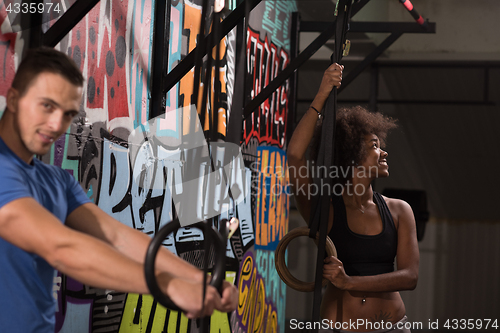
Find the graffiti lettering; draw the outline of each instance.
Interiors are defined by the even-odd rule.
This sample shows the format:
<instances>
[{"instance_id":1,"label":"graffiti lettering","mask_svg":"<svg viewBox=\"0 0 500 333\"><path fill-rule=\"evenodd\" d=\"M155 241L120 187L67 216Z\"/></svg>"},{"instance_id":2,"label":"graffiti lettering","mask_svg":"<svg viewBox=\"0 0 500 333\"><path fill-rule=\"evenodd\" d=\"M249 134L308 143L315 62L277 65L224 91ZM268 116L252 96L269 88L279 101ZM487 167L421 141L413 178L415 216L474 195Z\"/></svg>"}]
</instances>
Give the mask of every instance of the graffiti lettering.
<instances>
[{"instance_id":1,"label":"graffiti lettering","mask_svg":"<svg viewBox=\"0 0 500 333\"><path fill-rule=\"evenodd\" d=\"M281 280L276 270L274 258L275 258L274 251L256 250L255 253L255 260L258 271L262 276L266 293L266 298L274 300L276 307L276 314L278 318L285 318L286 302L286 285Z\"/></svg>"},{"instance_id":2,"label":"graffiti lettering","mask_svg":"<svg viewBox=\"0 0 500 333\"><path fill-rule=\"evenodd\" d=\"M256 248L261 248L271 250L275 249L279 241L288 231L288 217L289 201L287 188L288 184L288 180L286 156L285 152L277 148L267 147L258 147L257 151L258 155L258 168L257 185L256 224L256 235L255 242Z\"/></svg>"},{"instance_id":3,"label":"graffiti lettering","mask_svg":"<svg viewBox=\"0 0 500 333\"><path fill-rule=\"evenodd\" d=\"M240 323L238 327L245 332L278 332L278 324L275 305L270 301L266 301L266 293L263 279L257 271L257 267L254 266L254 259L251 252L247 252L241 266L238 284L239 296L237 314Z\"/></svg>"},{"instance_id":4,"label":"graffiti lettering","mask_svg":"<svg viewBox=\"0 0 500 333\"><path fill-rule=\"evenodd\" d=\"M244 120L244 139L247 144L252 137L256 138L261 142L274 145L283 148L285 144L286 130L286 119L288 108L288 97L289 91L288 80L283 85L274 92L249 118ZM266 36L264 41L260 41L259 32L253 31L249 27L247 45L247 77L246 86L251 88L250 97L253 98L259 94L289 63L289 56L283 48L278 51L277 46L270 42Z\"/></svg>"},{"instance_id":5,"label":"graffiti lettering","mask_svg":"<svg viewBox=\"0 0 500 333\"><path fill-rule=\"evenodd\" d=\"M297 11L297 4L293 1L281 0L270 2L265 2L265 9L262 21L262 29L269 33L270 37L277 46L287 49L289 49L290 39L289 35L290 27L289 28L290 21L290 17L289 13Z\"/></svg>"},{"instance_id":6,"label":"graffiti lettering","mask_svg":"<svg viewBox=\"0 0 500 333\"><path fill-rule=\"evenodd\" d=\"M194 69L187 73L180 81L180 83L173 87L167 96L165 120L160 122L159 126L163 130L168 130L172 136L179 137L178 129L180 129L179 122L180 115L178 109L188 108L193 104L199 106L198 111L204 131L208 131L210 127L209 122L214 122L214 117L216 117L217 131L223 138L226 134L226 119L228 119L227 88L227 82L228 70L227 66L228 58L227 36L220 42L220 57L219 82L215 82L215 69L214 65L210 70L211 81L212 88L208 96L206 109L201 111L201 97L203 93L203 86L201 85L197 96L193 96L194 74ZM171 38L181 44L176 45L169 50L169 71L179 61L196 47L197 37L199 30L199 25L201 14L201 7L186 0L184 4L180 3L176 6L172 6L171 18L180 24L184 28L180 29L171 27ZM189 135L189 119L185 113L182 119L182 135ZM218 100L216 102L214 97L215 86L218 86L220 93ZM208 55L212 57L212 64L215 62L215 50ZM184 16L182 22L179 21ZM169 122L165 121L169 118Z\"/></svg>"},{"instance_id":7,"label":"graffiti lettering","mask_svg":"<svg viewBox=\"0 0 500 333\"><path fill-rule=\"evenodd\" d=\"M173 205L176 195L183 193L186 181L185 176L183 158L186 154L186 149L168 149L158 141L148 139L141 142L127 142L104 132L96 122L91 129L85 127L75 131L81 135L67 135L59 139L50 162L65 168L79 176L81 182L94 202L106 212L123 223L152 236L159 228L172 219ZM253 245L254 239L250 195L241 195L245 198L238 203L234 210L232 205L227 203L218 208L224 212L220 217L228 217L234 214L240 219L240 228L227 243L225 254L234 261L228 261L228 268L236 269L245 252ZM167 237L162 243L172 252L199 267L203 265L203 250L198 247L204 236L198 229L186 227ZM227 173L228 179L236 195L238 191L243 194L251 189L251 172L241 164L242 160L236 160ZM61 294L73 296L77 304L79 297L88 300L90 296L101 303L107 300L87 293L74 293L69 290L60 290ZM109 316L104 316L103 311L92 311L91 327ZM108 314L122 314L125 303L121 302L119 308L111 302L108 306ZM208 206L208 202L202 203L204 196L193 198L194 206ZM220 151L214 163L219 166L224 163L224 155ZM224 314L211 318L215 322L223 323ZM58 313L58 325L62 325L65 315ZM173 314L167 324L174 325L177 321ZM79 161L79 168L70 168L75 161ZM218 179L222 178L222 168L218 168ZM198 168L203 169L209 168L206 162ZM158 310L154 316L160 318L162 312ZM77 312L78 304L70 308ZM196 180L199 184L203 183L203 178ZM142 298L142 305L146 304L146 298ZM68 152L68 144L74 148ZM220 191L221 182L215 189ZM239 174L242 169L246 170L243 174ZM212 258L208 265L214 264ZM103 303L102 310L108 304ZM88 306L82 306L82 312ZM219 204L224 201L220 197ZM137 307L137 299L133 308ZM216 201L210 201L213 206ZM147 321L148 316L142 318Z\"/></svg>"}]
</instances>

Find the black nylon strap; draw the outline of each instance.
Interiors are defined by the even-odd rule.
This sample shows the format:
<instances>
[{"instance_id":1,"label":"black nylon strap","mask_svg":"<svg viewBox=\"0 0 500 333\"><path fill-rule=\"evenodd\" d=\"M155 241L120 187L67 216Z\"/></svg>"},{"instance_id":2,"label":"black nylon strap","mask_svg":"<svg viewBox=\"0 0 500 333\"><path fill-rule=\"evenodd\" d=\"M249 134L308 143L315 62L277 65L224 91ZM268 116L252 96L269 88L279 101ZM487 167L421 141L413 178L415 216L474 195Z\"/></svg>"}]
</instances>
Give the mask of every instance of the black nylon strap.
<instances>
[{"instance_id":1,"label":"black nylon strap","mask_svg":"<svg viewBox=\"0 0 500 333\"><path fill-rule=\"evenodd\" d=\"M324 193L325 188L329 191L333 190L333 179L328 177L328 172L333 164L334 160L334 155L335 123L337 107L337 89L333 89L329 97L326 101L321 139L316 166L325 166L326 172L320 175L315 181L315 186L319 186L320 194L319 198L313 198L310 222L310 237L314 238L319 230L319 236L316 269L313 311L313 322L320 322L320 311L322 286L323 262L325 253L329 214L331 201L330 193ZM335 32L335 50L332 56L332 63L339 63L342 58L343 47L350 17L350 11L352 0L339 0L337 4L337 16ZM311 332L318 332L318 328L315 327Z\"/></svg>"},{"instance_id":2,"label":"black nylon strap","mask_svg":"<svg viewBox=\"0 0 500 333\"><path fill-rule=\"evenodd\" d=\"M234 91L232 101L231 110L227 127L228 128L226 138L226 142L233 143L239 145L241 141L243 120L243 116L245 97L245 80L246 48L246 38L248 30L248 19L251 8L249 2L245 1L245 19L244 24L238 24L238 35L237 42L241 43L237 45L236 58L238 59L235 71L236 71L234 85Z\"/></svg>"},{"instance_id":3,"label":"black nylon strap","mask_svg":"<svg viewBox=\"0 0 500 333\"><path fill-rule=\"evenodd\" d=\"M248 30L248 20L251 9L251 4L247 1L245 1L245 18L244 23L240 22L237 27L237 32L236 59L238 59L235 70L234 90L232 100L232 104L230 110L229 119L227 122L227 128L225 142L234 144L240 147L243 127L243 107L245 99L245 75L246 71L245 67L246 61L246 38ZM223 178L228 187L228 195L233 203L233 215L238 218L236 208L236 204L231 189L231 185L225 172L225 169L222 169ZM224 166L228 166L231 161L232 156L229 154L225 154L224 159Z\"/></svg>"},{"instance_id":4,"label":"black nylon strap","mask_svg":"<svg viewBox=\"0 0 500 333\"><path fill-rule=\"evenodd\" d=\"M211 171L215 173L216 169L214 163L217 158L217 149L213 150L210 143L218 140L218 115L220 95L219 78L220 80L220 40L222 39L220 25L221 13L213 11L212 27L213 29L211 36L212 40L208 43L206 53L208 56L206 69L202 107L201 112L205 112L208 96L210 92L211 83L212 61L212 54L210 45L215 45L216 49L214 63L214 91L212 104L213 106L208 114L209 120L208 118L209 130L207 136L207 143L211 166ZM220 221L218 217L215 217L206 222L210 224L206 226L209 227L217 222L219 224L219 231L223 236L225 241L227 239L226 234L226 225ZM209 248L205 245L205 257L208 261ZM227 185L227 177L223 167L222 170L223 177ZM219 292L222 296L222 284ZM229 188L229 195L232 199L232 195ZM210 329L208 324L207 328L206 333ZM204 268L209 267L207 262ZM221 192L225 189L221 188Z\"/></svg>"},{"instance_id":5,"label":"black nylon strap","mask_svg":"<svg viewBox=\"0 0 500 333\"><path fill-rule=\"evenodd\" d=\"M193 95L194 101L190 101L198 108L198 97L199 87L201 80L201 75L203 64L203 49L207 47L207 43L204 43L205 29L206 19L208 15L208 0L203 0L202 7L202 12L200 20L199 34L198 35L200 44L196 51L194 76L193 85ZM203 269L204 277L203 275L202 305L201 303L202 313L204 310L204 304L206 295L209 254L210 244L205 238L204 245L204 252L205 250ZM208 332L210 323L209 318L201 318L201 332ZM194 133L196 121L191 121L190 126L189 133ZM200 113L203 113L204 108L203 106L206 102L206 98L202 103L202 107ZM206 87L204 93L203 100L206 94ZM205 221L207 228L209 221ZM209 234L204 232L205 237Z\"/></svg>"}]
</instances>

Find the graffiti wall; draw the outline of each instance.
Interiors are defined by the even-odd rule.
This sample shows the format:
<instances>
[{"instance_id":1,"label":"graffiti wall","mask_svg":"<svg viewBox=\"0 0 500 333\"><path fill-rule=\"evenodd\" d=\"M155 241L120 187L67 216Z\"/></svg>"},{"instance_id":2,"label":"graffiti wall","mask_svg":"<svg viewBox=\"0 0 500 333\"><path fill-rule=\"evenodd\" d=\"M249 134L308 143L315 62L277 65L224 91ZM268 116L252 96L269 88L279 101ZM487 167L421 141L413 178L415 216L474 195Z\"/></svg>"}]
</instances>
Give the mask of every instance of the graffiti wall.
<instances>
[{"instance_id":1,"label":"graffiti wall","mask_svg":"<svg viewBox=\"0 0 500 333\"><path fill-rule=\"evenodd\" d=\"M7 91L11 84L18 64L19 55L23 49L22 33L13 33L6 10L5 4L3 1L0 5L0 115L2 114L6 104L6 97Z\"/></svg>"},{"instance_id":2,"label":"graffiti wall","mask_svg":"<svg viewBox=\"0 0 500 333\"><path fill-rule=\"evenodd\" d=\"M210 318L210 332L284 332L286 289L274 269L274 252L279 241L288 230L289 199L287 194L286 125L290 95L287 81L242 123L241 158L234 158L237 154L206 142L204 138L209 130L218 132L219 141L224 142L235 87L236 47L236 33L232 30L220 44L220 68L208 68L212 79L205 109L193 107L201 97L193 95L194 69L186 75L165 95L165 113L155 119L150 119L150 110L154 0L101 0L70 32L56 47L73 58L86 78L81 113L66 134L57 141L50 153L42 157L45 162L59 166L72 174L80 183L91 200L106 212L123 223L153 237L160 228L185 211L194 214L193 218L215 217L214 227L220 218L236 216L240 221L239 229L226 243L226 279L236 285L239 291L239 305L237 310L230 314L216 313ZM54 296L57 300L56 332L195 332L200 330L200 322L161 306L149 295L126 294L92 288L60 274L54 280ZM264 1L252 11L246 38L246 56L245 95L248 100L257 95L290 62L289 39L289 22L292 12L296 10L294 1ZM201 1L171 0L168 57L168 71L172 70L196 46L202 9ZM12 32L3 2L0 6L0 113L5 107L5 96L23 52L27 47L26 31ZM182 258L201 268L204 264L204 237L202 232L186 225L164 240L163 245ZM193 188L197 189L187 202L181 198ZM213 193L200 192L201 185L208 184ZM75 1L60 1L66 9ZM218 97L213 94L216 84L221 91ZM208 268L214 265L214 258L209 256ZM188 170L199 177L187 176ZM219 74L217 83L214 79L216 70ZM54 21L45 23L46 29Z\"/></svg>"},{"instance_id":3,"label":"graffiti wall","mask_svg":"<svg viewBox=\"0 0 500 333\"><path fill-rule=\"evenodd\" d=\"M275 268L274 255L278 242L288 231L288 214L289 208L288 179L286 155L286 126L289 98L289 86L287 81L278 89L248 117L244 121L241 147L246 160L253 172L253 214L255 230L255 237L253 249L247 252L241 262L237 282L239 293L239 302L237 310L231 315L231 325L233 332L285 332L286 285L280 280ZM246 74L245 85L247 100L257 96L290 62L289 34L291 13L296 10L295 1L264 1L251 13L247 35Z\"/></svg>"}]
</instances>

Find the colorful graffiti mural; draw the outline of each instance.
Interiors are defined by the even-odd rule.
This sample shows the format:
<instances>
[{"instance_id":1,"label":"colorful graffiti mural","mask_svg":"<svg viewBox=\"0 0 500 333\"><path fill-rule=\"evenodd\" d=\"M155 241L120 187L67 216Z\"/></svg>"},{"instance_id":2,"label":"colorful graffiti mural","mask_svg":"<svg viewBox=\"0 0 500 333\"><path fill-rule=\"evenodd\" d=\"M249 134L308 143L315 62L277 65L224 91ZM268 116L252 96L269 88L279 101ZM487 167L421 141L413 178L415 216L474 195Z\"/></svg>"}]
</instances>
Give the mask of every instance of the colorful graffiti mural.
<instances>
[{"instance_id":1,"label":"colorful graffiti mural","mask_svg":"<svg viewBox=\"0 0 500 333\"><path fill-rule=\"evenodd\" d=\"M244 137L247 144L251 138L257 138L259 143L265 142L266 144L275 145L281 148L285 147L286 127L286 117L288 106L288 95L289 91L288 80L283 85L266 100L250 117L244 121ZM287 66L290 60L288 53L283 49L279 49L274 43L270 42L267 36L261 41L259 32L249 28L247 42L247 71L248 73L246 81L247 87L251 87L250 94L250 98L257 96L262 90L266 86Z\"/></svg>"},{"instance_id":2,"label":"colorful graffiti mural","mask_svg":"<svg viewBox=\"0 0 500 333\"><path fill-rule=\"evenodd\" d=\"M231 319L231 326L234 332L279 332L279 325L278 320L279 316L284 316L284 305L286 288L279 278L274 268L274 260L269 260L274 257L274 253L267 251L257 250L254 255L250 250L243 259L237 285L239 292L239 299L237 311L234 312ZM278 316L278 311L282 312Z\"/></svg>"},{"instance_id":3,"label":"colorful graffiti mural","mask_svg":"<svg viewBox=\"0 0 500 333\"><path fill-rule=\"evenodd\" d=\"M90 199L106 212L120 221L151 236L162 226L169 222L177 210L176 195L185 190L185 165L183 159L189 149L185 147L186 136L193 135L189 110L199 97L193 95L194 71L190 71L166 96L166 112L152 122L149 117L151 62L155 2L151 0L101 0L70 32L56 47L73 58L84 74L86 81L81 115L64 136L57 141L50 153L42 158L46 163L60 166L78 179ZM240 308L230 314L215 313L210 320L210 332L284 332L286 289L274 269L274 251L278 242L288 230L288 200L285 146L289 91L288 83L284 83L243 125L243 165L234 165L230 179L237 179L238 188L245 198L235 205L230 203L220 204L221 217L237 216L241 226L227 243L227 279L240 287ZM59 274L54 280L54 294L57 299L56 332L196 332L200 322L158 305L151 296L120 293L92 288ZM251 13L251 26L247 32L246 96L255 97L289 62L288 35L291 6L285 1L265 1ZM213 82L215 67L211 67L212 85L218 85L222 91L216 104L212 92L208 97L207 109L198 111L202 132L208 130L208 122L217 117L217 131L221 140L225 138L235 82L236 48L235 31L231 31L221 42L219 82ZM200 1L172 0L170 11L170 35L168 49L168 71L172 69L196 46L201 14ZM12 79L21 54L26 47L23 38L25 32L11 33L4 6L0 3L0 112L4 110L6 90ZM199 267L203 267L203 233L187 226L162 242L169 250ZM129 140L134 134L143 133L145 139L137 141ZM199 168L208 168L210 161L201 159ZM205 196L201 195L193 206L202 206ZM64 8L68 8L74 1L64 0ZM215 187L226 194L223 184ZM219 157L216 165L223 165L223 157Z\"/></svg>"},{"instance_id":4,"label":"colorful graffiti mural","mask_svg":"<svg viewBox=\"0 0 500 333\"><path fill-rule=\"evenodd\" d=\"M179 149L169 150L160 145L153 146L146 140L135 152L127 147L128 142L104 132L98 124L94 124L91 131L88 127L78 135L64 136L56 142L47 162L60 166L77 177L91 199L106 212L120 221L151 236L162 226L171 221L175 194L182 192L184 183ZM114 332L115 326L120 324L119 320L103 326L102 321L109 322L111 318L121 319L121 325L125 324L125 310L129 302L136 302L132 309L141 309L144 303L144 297L128 297L124 294L109 294L104 295L102 291L81 287L77 290L60 287L61 283L56 283L61 292L59 298L66 301L59 308L63 310L69 308L74 311L91 306L91 325L107 332ZM250 195L235 207L234 215L240 219L240 228L227 242L226 255L228 259L228 270L237 270L244 254L254 244L254 230L250 205ZM169 250L195 265L203 268L203 234L197 229L187 227L179 229L175 234L168 237L163 243ZM244 180L245 184L240 187L249 190L251 185L251 174L247 168ZM135 322L152 321L143 317L150 316L152 310L145 311L139 319L128 323L133 326ZM76 282L69 278L63 277L67 282L63 286L74 286ZM61 312L58 317L60 323L65 320L66 315ZM153 168L150 163L151 157L158 162ZM213 258L210 258L210 267L213 267ZM143 179L142 184L138 184L137 179ZM154 187L156 181L162 185ZM80 161L79 165L75 165L74 161ZM154 152L152 157L149 152Z\"/></svg>"},{"instance_id":5,"label":"colorful graffiti mural","mask_svg":"<svg viewBox=\"0 0 500 333\"><path fill-rule=\"evenodd\" d=\"M184 1L186 2L176 1L171 8L170 34L171 39L168 68L169 72L185 56L195 48L200 26L201 6L194 2ZM217 131L223 139L226 133L226 121L229 115L227 94L229 93L227 89L232 89L232 83L234 79L229 71L228 64L234 63L234 45L228 45L228 37L224 37L220 43L220 52L219 83L214 82L216 68L213 65L207 74L211 76L213 86L218 85L220 93L217 103L212 89L208 96L207 106L205 110L198 109L199 116L204 130L208 131L210 122L217 116ZM160 122L161 129L170 131L169 135L179 137L177 125L179 121L179 111L189 107L197 102L203 91L201 86L198 97L193 95L194 75L194 69L190 70L167 94L165 121ZM212 58L212 65L215 61L216 54L215 50L208 55ZM188 127L184 125L183 130L184 135L188 134ZM190 123L184 119L185 125ZM210 30L210 25L205 29ZM218 109L214 110L217 104Z\"/></svg>"},{"instance_id":6,"label":"colorful graffiti mural","mask_svg":"<svg viewBox=\"0 0 500 333\"><path fill-rule=\"evenodd\" d=\"M23 45L18 40L21 34L13 33L11 27L5 7L5 2L0 3L0 83L0 111L2 114L6 104L5 97L14 77L15 70L17 66L17 58L16 54L20 54Z\"/></svg>"},{"instance_id":7,"label":"colorful graffiti mural","mask_svg":"<svg viewBox=\"0 0 500 333\"><path fill-rule=\"evenodd\" d=\"M257 189L258 189L255 221L256 229L255 233L256 237L255 243L255 247L271 250L275 249L278 243L288 231L288 214L289 206L287 166L285 152L275 147L264 147L257 147L258 165Z\"/></svg>"}]
</instances>

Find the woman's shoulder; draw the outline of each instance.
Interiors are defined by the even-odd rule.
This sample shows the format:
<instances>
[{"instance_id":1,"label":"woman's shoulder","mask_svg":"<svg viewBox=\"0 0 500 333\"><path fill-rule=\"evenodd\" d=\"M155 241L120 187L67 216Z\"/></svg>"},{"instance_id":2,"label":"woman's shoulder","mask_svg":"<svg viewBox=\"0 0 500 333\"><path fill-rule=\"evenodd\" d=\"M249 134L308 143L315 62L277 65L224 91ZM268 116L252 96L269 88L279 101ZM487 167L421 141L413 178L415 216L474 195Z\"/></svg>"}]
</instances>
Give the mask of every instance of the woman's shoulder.
<instances>
[{"instance_id":1,"label":"woman's shoulder","mask_svg":"<svg viewBox=\"0 0 500 333\"><path fill-rule=\"evenodd\" d=\"M387 197L387 196L382 195L382 197L385 201L390 210L392 211L393 209L397 211L409 209L411 209L411 206L405 201L400 199Z\"/></svg>"},{"instance_id":2,"label":"woman's shoulder","mask_svg":"<svg viewBox=\"0 0 500 333\"><path fill-rule=\"evenodd\" d=\"M407 220L413 218L413 214L411 206L405 201L400 199L387 197L386 196L382 196L386 203L393 217L396 226L398 226L401 220Z\"/></svg>"}]
</instances>

